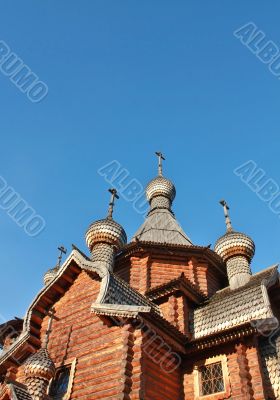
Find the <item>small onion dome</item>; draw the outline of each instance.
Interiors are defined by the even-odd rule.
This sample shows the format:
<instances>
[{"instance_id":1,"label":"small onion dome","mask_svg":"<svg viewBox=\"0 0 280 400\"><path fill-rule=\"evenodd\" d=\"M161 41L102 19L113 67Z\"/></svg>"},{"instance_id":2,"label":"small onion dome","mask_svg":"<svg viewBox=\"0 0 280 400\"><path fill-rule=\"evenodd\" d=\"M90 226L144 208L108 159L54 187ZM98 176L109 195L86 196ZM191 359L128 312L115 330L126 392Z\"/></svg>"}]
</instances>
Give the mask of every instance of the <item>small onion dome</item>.
<instances>
[{"instance_id":1,"label":"small onion dome","mask_svg":"<svg viewBox=\"0 0 280 400\"><path fill-rule=\"evenodd\" d=\"M47 285L48 285L49 282L55 277L57 273L59 268L57 266L53 268L48 270L44 275L44 284Z\"/></svg>"},{"instance_id":2,"label":"small onion dome","mask_svg":"<svg viewBox=\"0 0 280 400\"><path fill-rule=\"evenodd\" d=\"M252 239L248 236L242 233L232 231L228 231L228 232L218 239L214 247L214 250L223 260L225 262L230 258L234 256L244 256L250 263L254 255L255 251L255 245Z\"/></svg>"},{"instance_id":3,"label":"small onion dome","mask_svg":"<svg viewBox=\"0 0 280 400\"><path fill-rule=\"evenodd\" d=\"M44 379L49 381L54 376L55 372L55 366L49 355L47 349L41 348L38 352L29 357L25 363L24 371L26 379L31 378L35 378L35 377Z\"/></svg>"},{"instance_id":4,"label":"small onion dome","mask_svg":"<svg viewBox=\"0 0 280 400\"><path fill-rule=\"evenodd\" d=\"M104 219L96 221L90 225L87 231L85 236L87 245L91 251L94 245L98 243L106 243L110 245L115 246L118 251L127 241L127 237L125 232L122 226L116 222L110 217Z\"/></svg>"},{"instance_id":5,"label":"small onion dome","mask_svg":"<svg viewBox=\"0 0 280 400\"><path fill-rule=\"evenodd\" d=\"M157 196L162 196L167 197L172 203L176 195L176 191L175 187L171 181L166 178L162 176L157 176L157 177L151 180L148 184L146 188L146 195L149 202L151 202L151 199Z\"/></svg>"}]
</instances>

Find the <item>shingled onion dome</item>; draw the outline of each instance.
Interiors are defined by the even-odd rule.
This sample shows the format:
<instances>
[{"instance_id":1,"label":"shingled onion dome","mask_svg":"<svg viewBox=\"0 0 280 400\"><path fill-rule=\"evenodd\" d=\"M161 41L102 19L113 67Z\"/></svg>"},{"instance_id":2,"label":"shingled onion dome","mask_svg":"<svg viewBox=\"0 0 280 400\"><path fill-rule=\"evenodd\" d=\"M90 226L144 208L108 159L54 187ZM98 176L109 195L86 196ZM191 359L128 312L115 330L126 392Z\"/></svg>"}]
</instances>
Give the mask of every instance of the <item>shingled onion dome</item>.
<instances>
[{"instance_id":1,"label":"shingled onion dome","mask_svg":"<svg viewBox=\"0 0 280 400\"><path fill-rule=\"evenodd\" d=\"M174 184L169 180L162 175L162 160L164 160L162 153L158 152L156 153L159 158L158 172L158 176L149 182L146 188L146 195L148 200L150 204L150 212L157 208L163 208L170 209L173 201L176 195L176 190Z\"/></svg>"},{"instance_id":2,"label":"shingled onion dome","mask_svg":"<svg viewBox=\"0 0 280 400\"><path fill-rule=\"evenodd\" d=\"M227 230L226 234L219 238L214 246L214 250L223 260L226 263L229 282L231 289L235 289L244 285L250 280L252 274L251 271L250 264L255 252L255 245L252 239L244 233L237 232L233 230L228 212L229 208L226 202L222 199L221 203L224 208Z\"/></svg>"},{"instance_id":3,"label":"shingled onion dome","mask_svg":"<svg viewBox=\"0 0 280 400\"><path fill-rule=\"evenodd\" d=\"M45 273L43 278L45 286L47 286L50 282L51 281L53 280L56 275L59 269L59 267L57 266L55 267L50 269Z\"/></svg>"},{"instance_id":4,"label":"shingled onion dome","mask_svg":"<svg viewBox=\"0 0 280 400\"><path fill-rule=\"evenodd\" d=\"M103 262L109 270L113 270L114 260L115 255L127 242L127 237L125 232L122 226L115 221L114 221L112 217L115 198L119 198L115 189L109 189L112 195L111 200L109 206L108 215L105 219L99 220L91 224L88 229L85 236L87 245L91 253L92 262L93 261Z\"/></svg>"},{"instance_id":5,"label":"shingled onion dome","mask_svg":"<svg viewBox=\"0 0 280 400\"><path fill-rule=\"evenodd\" d=\"M29 393L34 400L42 400L46 398L47 391L50 380L54 377L55 371L55 366L49 355L49 354L46 348L42 348L36 353L29 357L25 364L24 368L25 378L25 382Z\"/></svg>"},{"instance_id":6,"label":"shingled onion dome","mask_svg":"<svg viewBox=\"0 0 280 400\"><path fill-rule=\"evenodd\" d=\"M27 360L24 365L25 382L28 391L33 400L44 400L49 397L47 397L47 392L50 381L55 375L55 365L50 356L47 349L54 315L54 311L52 308L45 337L44 342L41 349L37 352L30 356Z\"/></svg>"}]
</instances>

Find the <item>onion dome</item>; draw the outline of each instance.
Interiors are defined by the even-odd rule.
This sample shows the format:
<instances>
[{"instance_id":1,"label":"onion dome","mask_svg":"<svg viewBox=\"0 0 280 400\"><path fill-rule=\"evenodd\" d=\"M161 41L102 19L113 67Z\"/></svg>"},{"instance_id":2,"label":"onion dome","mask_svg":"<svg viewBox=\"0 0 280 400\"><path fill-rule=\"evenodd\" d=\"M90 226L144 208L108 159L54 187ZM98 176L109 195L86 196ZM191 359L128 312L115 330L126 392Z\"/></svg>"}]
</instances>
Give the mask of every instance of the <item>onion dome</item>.
<instances>
[{"instance_id":1,"label":"onion dome","mask_svg":"<svg viewBox=\"0 0 280 400\"><path fill-rule=\"evenodd\" d=\"M231 289L234 290L244 285L250 281L251 275L250 263L254 255L255 250L255 246L253 241L250 237L243 233L235 232L232 227L229 215L229 208L226 202L223 199L220 203L224 209L225 218L227 229L227 233L220 237L217 241L214 247L215 252L221 257L226 264L229 283Z\"/></svg>"},{"instance_id":2,"label":"onion dome","mask_svg":"<svg viewBox=\"0 0 280 400\"><path fill-rule=\"evenodd\" d=\"M176 195L176 190L174 184L169 180L162 175L162 160L166 160L161 152L155 152L158 157L158 176L149 182L146 188L146 195L147 199L152 206L158 206L163 206L163 208L169 208L173 201ZM153 201L154 204L152 205L152 201L156 198L158 198L157 201Z\"/></svg>"},{"instance_id":3,"label":"onion dome","mask_svg":"<svg viewBox=\"0 0 280 400\"><path fill-rule=\"evenodd\" d=\"M50 269L44 274L44 278L43 278L45 286L46 285L48 285L51 280L55 277L59 269L57 266L55 267Z\"/></svg>"},{"instance_id":4,"label":"onion dome","mask_svg":"<svg viewBox=\"0 0 280 400\"><path fill-rule=\"evenodd\" d=\"M156 197L157 196L163 196L169 199L171 203L172 203L176 195L176 190L174 185L171 181L166 178L162 176L157 176L157 177L151 180L148 184L146 188L146 195L149 202L151 202L152 198Z\"/></svg>"},{"instance_id":5,"label":"onion dome","mask_svg":"<svg viewBox=\"0 0 280 400\"><path fill-rule=\"evenodd\" d=\"M223 206L224 210L227 232L223 236L218 239L214 247L214 251L226 262L229 258L237 256L241 256L245 257L250 264L255 252L255 245L253 241L250 237L243 233L235 232L232 227L231 222L229 215L229 208L227 204L223 199L219 202Z\"/></svg>"},{"instance_id":6,"label":"onion dome","mask_svg":"<svg viewBox=\"0 0 280 400\"><path fill-rule=\"evenodd\" d=\"M248 261L250 263L254 255L255 251L255 245L253 241L250 237L243 233L233 231L229 231L217 240L215 245L214 250L223 260L225 262L230 258L234 256L244 256Z\"/></svg>"},{"instance_id":7,"label":"onion dome","mask_svg":"<svg viewBox=\"0 0 280 400\"><path fill-rule=\"evenodd\" d=\"M48 323L48 327L46 333L43 346L39 351L28 358L24 365L25 382L28 391L33 400L45 400L47 397L47 391L49 384L50 380L55 376L55 365L50 356L47 349L49 340L49 337L52 330L52 324L54 316L55 310L51 308L50 313L50 318Z\"/></svg>"},{"instance_id":8,"label":"onion dome","mask_svg":"<svg viewBox=\"0 0 280 400\"><path fill-rule=\"evenodd\" d=\"M44 379L48 381L54 376L55 372L55 366L49 355L49 354L46 348L41 348L38 352L29 357L25 363L24 370L25 375L26 379L33 378L40 378Z\"/></svg>"},{"instance_id":9,"label":"onion dome","mask_svg":"<svg viewBox=\"0 0 280 400\"><path fill-rule=\"evenodd\" d=\"M99 220L91 224L88 229L85 236L86 242L92 254L92 258L96 261L102 261L104 258L108 260L109 264L113 261L113 253L121 249L125 245L127 241L127 237L125 232L122 226L112 219L115 201L118 197L116 189L108 189L111 194L111 199L109 205L107 218ZM110 255L106 253L110 253Z\"/></svg>"},{"instance_id":10,"label":"onion dome","mask_svg":"<svg viewBox=\"0 0 280 400\"><path fill-rule=\"evenodd\" d=\"M109 217L95 222L90 225L86 233L86 241L87 245L91 251L94 246L99 243L106 243L115 247L118 251L127 241L127 237L125 232L122 226Z\"/></svg>"}]
</instances>

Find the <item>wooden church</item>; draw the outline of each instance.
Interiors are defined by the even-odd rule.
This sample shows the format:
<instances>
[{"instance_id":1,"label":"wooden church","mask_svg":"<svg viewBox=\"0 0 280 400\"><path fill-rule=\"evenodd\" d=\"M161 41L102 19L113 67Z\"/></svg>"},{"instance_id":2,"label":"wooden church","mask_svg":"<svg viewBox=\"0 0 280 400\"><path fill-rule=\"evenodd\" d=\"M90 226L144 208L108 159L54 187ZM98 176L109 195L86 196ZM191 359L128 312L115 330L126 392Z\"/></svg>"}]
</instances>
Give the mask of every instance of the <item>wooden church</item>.
<instances>
[{"instance_id":1,"label":"wooden church","mask_svg":"<svg viewBox=\"0 0 280 400\"><path fill-rule=\"evenodd\" d=\"M150 208L145 221L128 244L125 230L113 218L114 201L117 195L115 190L111 190L112 196L107 217L92 223L85 234L90 256L74 247L65 262L48 271L44 276L45 285L33 301L23 320L18 318L0 325L0 400L41 400L46 399L105 400L159 400L280 399L280 368L279 364L280 344L278 324L280 299L279 276L276 264L256 274L251 273L250 263L254 255L255 245L250 237L232 229L226 202L222 202L226 219L226 233L218 239L213 249L193 244L178 223L172 210L172 205L176 192L173 183L162 175L162 157L160 153L158 176L148 183L146 193Z\"/></svg>"}]
</instances>

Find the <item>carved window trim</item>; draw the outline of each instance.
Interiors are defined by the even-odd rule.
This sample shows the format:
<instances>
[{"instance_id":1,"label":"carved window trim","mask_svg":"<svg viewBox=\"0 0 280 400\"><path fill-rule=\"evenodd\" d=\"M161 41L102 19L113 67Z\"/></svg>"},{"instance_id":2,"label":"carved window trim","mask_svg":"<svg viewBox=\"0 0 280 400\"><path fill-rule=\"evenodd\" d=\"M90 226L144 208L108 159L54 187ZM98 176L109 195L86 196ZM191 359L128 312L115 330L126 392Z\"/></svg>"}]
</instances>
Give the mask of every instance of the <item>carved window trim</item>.
<instances>
[{"instance_id":1,"label":"carved window trim","mask_svg":"<svg viewBox=\"0 0 280 400\"><path fill-rule=\"evenodd\" d=\"M208 400L220 400L228 398L231 394L230 383L229 379L227 363L227 359L226 355L220 355L213 357L209 358L199 361L195 363L193 372L194 376L194 388L195 400L201 400L199 399ZM224 391L211 394L207 395L201 395L201 391L200 370L199 372L200 367L205 366L217 363L220 362L222 367L224 386Z\"/></svg>"},{"instance_id":2,"label":"carved window trim","mask_svg":"<svg viewBox=\"0 0 280 400\"><path fill-rule=\"evenodd\" d=\"M68 359L63 362L63 365L59 364L55 364L56 370L56 371L64 367L70 367L69 381L67 391L63 397L63 400L69 400L72 393L73 383L76 370L76 366L77 360L76 358L71 358L73 359ZM52 378L49 384L48 391L49 392L53 380ZM52 398L51 395L50 398Z\"/></svg>"}]
</instances>

